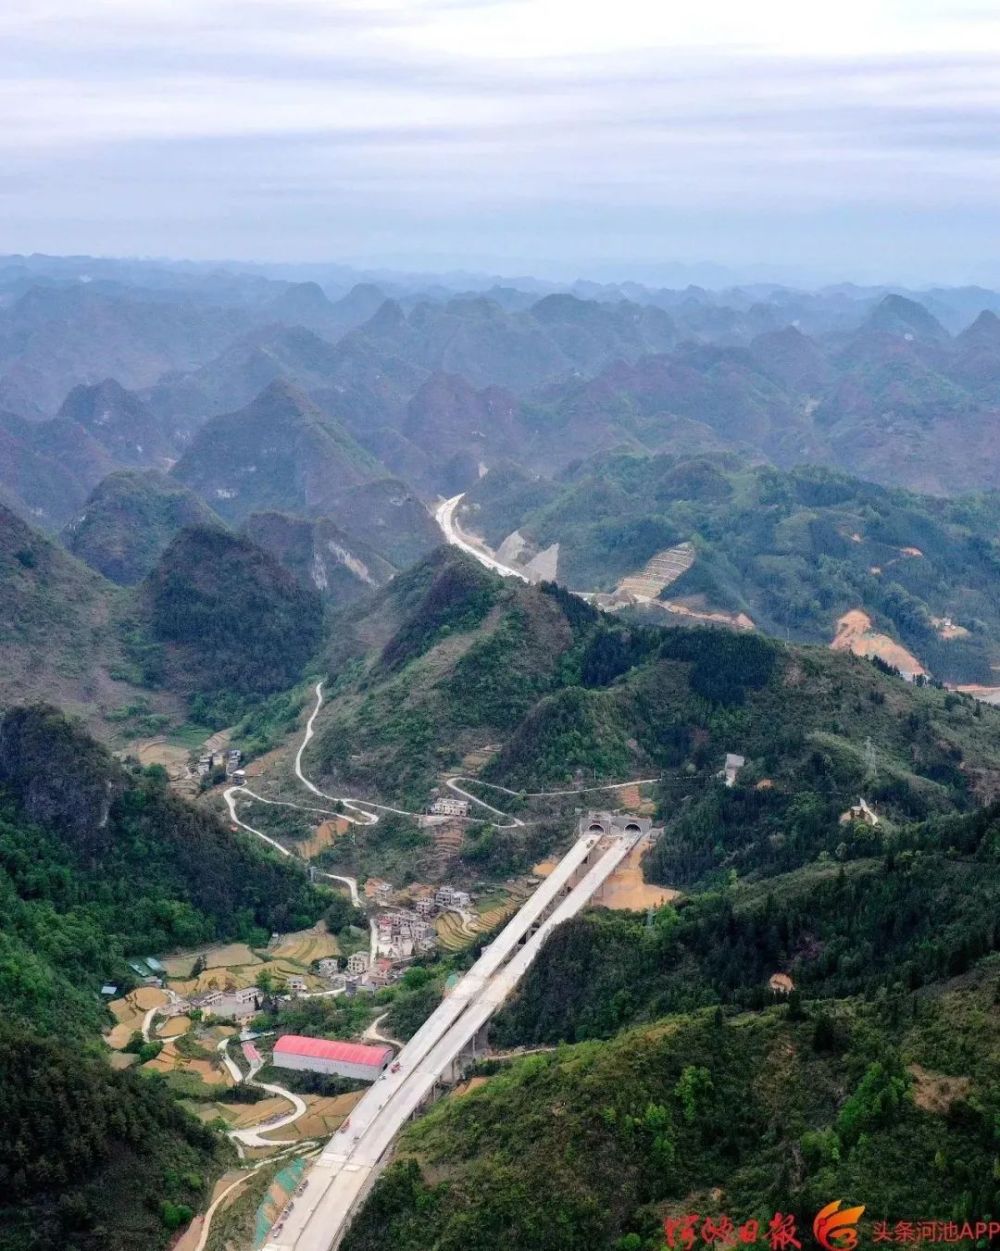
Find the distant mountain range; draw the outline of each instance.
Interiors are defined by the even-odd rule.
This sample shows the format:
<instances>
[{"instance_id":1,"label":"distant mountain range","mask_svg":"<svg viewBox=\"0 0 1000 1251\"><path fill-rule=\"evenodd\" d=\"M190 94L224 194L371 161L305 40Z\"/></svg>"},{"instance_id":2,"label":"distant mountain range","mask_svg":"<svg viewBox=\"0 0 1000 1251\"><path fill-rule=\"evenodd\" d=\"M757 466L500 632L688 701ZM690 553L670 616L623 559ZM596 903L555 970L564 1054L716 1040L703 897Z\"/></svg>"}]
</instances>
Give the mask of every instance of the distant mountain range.
<instances>
[{"instance_id":1,"label":"distant mountain range","mask_svg":"<svg viewBox=\"0 0 1000 1251\"><path fill-rule=\"evenodd\" d=\"M557 575L579 589L608 590L666 545L691 541L698 557L675 591L693 605L741 613L766 630L822 641L843 613L858 608L939 676L984 682L991 678L999 620L990 591L993 504L964 496L1000 486L1000 294L973 288L916 293L842 286L811 292L764 284L715 292L582 283L562 290L528 282L478 287L396 278L381 286L337 271L277 277L263 272L38 257L0 260L0 502L120 586L139 586L187 527L207 525L249 541L333 609L364 598L431 551L440 538L429 508L438 497L465 493L464 520L497 543L518 529L528 552L559 543ZM862 487L862 479L956 499L953 508ZM925 554L904 567L887 554L886 526L906 545ZM829 470L833 498L793 468L806 463ZM748 514L741 500L786 491L787 501Z\"/></svg>"}]
</instances>

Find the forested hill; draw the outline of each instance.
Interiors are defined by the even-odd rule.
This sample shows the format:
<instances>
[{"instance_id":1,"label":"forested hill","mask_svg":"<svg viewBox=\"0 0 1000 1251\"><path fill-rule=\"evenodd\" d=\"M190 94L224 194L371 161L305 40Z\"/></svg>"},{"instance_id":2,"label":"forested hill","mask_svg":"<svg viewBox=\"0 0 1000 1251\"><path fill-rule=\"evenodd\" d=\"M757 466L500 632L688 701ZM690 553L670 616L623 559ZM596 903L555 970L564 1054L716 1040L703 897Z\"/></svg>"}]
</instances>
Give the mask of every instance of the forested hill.
<instances>
[{"instance_id":1,"label":"forested hill","mask_svg":"<svg viewBox=\"0 0 1000 1251\"><path fill-rule=\"evenodd\" d=\"M493 469L468 491L460 513L464 524L497 546L516 529L526 541L528 553L559 543L557 580L577 590L609 590L662 550L687 541L694 545L695 563L663 591L662 598L695 610L746 613L763 632L810 642L831 642L840 616L853 609L864 609L879 630L904 643L937 678L957 682L991 682L991 665L1000 661L1000 496L996 492L947 500L877 485L814 466L783 472L766 466L749 467L729 455L686 457L622 453L577 463L555 480L533 478L512 465Z\"/></svg>"},{"instance_id":2,"label":"forested hill","mask_svg":"<svg viewBox=\"0 0 1000 1251\"><path fill-rule=\"evenodd\" d=\"M148 634L162 646L161 680L189 694L195 716L210 724L227 725L259 698L295 684L304 665L320 644L323 630L323 605L316 587L302 585L270 555L248 539L215 527L193 526L178 533L138 592L141 612Z\"/></svg>"},{"instance_id":3,"label":"forested hill","mask_svg":"<svg viewBox=\"0 0 1000 1251\"><path fill-rule=\"evenodd\" d=\"M893 1236L897 1222L987 1220L997 1209L995 1116L1000 1109L1000 1054L997 1047L996 960L963 981L940 987L932 994L841 1000L828 1005L791 1003L750 1014L713 1010L674 1016L603 1043L582 1043L527 1057L468 1093L442 1101L403 1134L395 1157L345 1238L345 1251L413 1251L506 1245L529 1251L662 1251L666 1221L673 1221L674 1247L682 1247L679 1230L692 1213L695 1241L728 1217L735 1227L757 1221L756 1247L766 1247L774 1213L790 1216L804 1248L816 1213L835 1198L865 1207L858 1245L871 1246L877 1221Z\"/></svg>"},{"instance_id":4,"label":"forested hill","mask_svg":"<svg viewBox=\"0 0 1000 1251\"><path fill-rule=\"evenodd\" d=\"M110 580L121 585L134 585L150 572L175 534L188 525L222 523L193 493L158 470L124 470L109 475L95 487L81 512L64 530L61 538L71 552Z\"/></svg>"},{"instance_id":5,"label":"forested hill","mask_svg":"<svg viewBox=\"0 0 1000 1251\"><path fill-rule=\"evenodd\" d=\"M135 982L125 958L220 939L264 941L274 929L292 929L315 922L325 904L298 869L270 857L224 827L216 817L170 795L161 771L135 772L117 764L100 746L51 707L10 710L0 721L0 994L4 1018L0 1038L0 1080L6 1093L0 1151L0 1247L5 1251L123 1251L164 1246L170 1234L163 1204L195 1207L204 1200L218 1167L216 1139L189 1117L157 1079L138 1072L112 1073L97 1038L106 1021L98 991L105 980L125 989Z\"/></svg>"},{"instance_id":6,"label":"forested hill","mask_svg":"<svg viewBox=\"0 0 1000 1251\"><path fill-rule=\"evenodd\" d=\"M269 554L245 537L230 534L220 523L191 526L172 536L147 578L134 587L117 587L0 505L0 577L4 606L0 626L4 662L0 669L0 710L43 697L86 719L96 732L127 734L130 717L146 718L158 729L185 721L185 708L221 726L231 724L243 710L274 691L292 686L323 637L324 607L315 586L301 584Z\"/></svg>"},{"instance_id":7,"label":"forested hill","mask_svg":"<svg viewBox=\"0 0 1000 1251\"><path fill-rule=\"evenodd\" d=\"M862 793L875 805L888 832L895 823L969 808L995 791L1000 774L1000 712L956 693L906 683L865 660L823 648L798 647L728 630L636 627L596 611L559 588L502 581L453 549L442 549L338 622L330 655L330 686L308 763L340 793L369 793L410 808L423 804L442 773L460 771L466 753L489 746L493 750L480 776L487 781L527 792L660 775L667 834L646 870L671 887L716 879L720 875L774 873L813 859L823 849L832 857L846 837L838 818ZM723 787L717 779L727 752L748 760L734 787Z\"/></svg>"}]
</instances>

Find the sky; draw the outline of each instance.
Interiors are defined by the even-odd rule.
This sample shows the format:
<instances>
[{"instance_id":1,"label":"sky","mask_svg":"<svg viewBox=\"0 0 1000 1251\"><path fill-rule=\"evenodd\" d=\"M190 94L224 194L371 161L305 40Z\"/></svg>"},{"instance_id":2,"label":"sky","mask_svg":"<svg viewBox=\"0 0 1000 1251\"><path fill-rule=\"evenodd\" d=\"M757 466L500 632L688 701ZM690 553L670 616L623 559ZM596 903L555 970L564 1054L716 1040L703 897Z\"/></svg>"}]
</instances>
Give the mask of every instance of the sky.
<instances>
[{"instance_id":1,"label":"sky","mask_svg":"<svg viewBox=\"0 0 1000 1251\"><path fill-rule=\"evenodd\" d=\"M0 251L337 262L428 271L454 268L538 277L661 280L711 263L732 277L786 280L1000 283L1000 7L992 0L840 0L833 5L785 0L415 0L34 0L0 9Z\"/></svg>"}]
</instances>

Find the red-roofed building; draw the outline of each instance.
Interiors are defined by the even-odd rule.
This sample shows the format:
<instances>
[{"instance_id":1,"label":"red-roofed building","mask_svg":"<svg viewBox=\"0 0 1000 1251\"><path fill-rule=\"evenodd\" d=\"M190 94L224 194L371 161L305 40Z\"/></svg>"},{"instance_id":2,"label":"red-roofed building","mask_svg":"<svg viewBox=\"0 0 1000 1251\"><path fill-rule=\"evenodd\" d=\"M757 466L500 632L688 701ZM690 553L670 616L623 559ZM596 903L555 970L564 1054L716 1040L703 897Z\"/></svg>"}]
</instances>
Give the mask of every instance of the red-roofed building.
<instances>
[{"instance_id":1,"label":"red-roofed building","mask_svg":"<svg viewBox=\"0 0 1000 1251\"><path fill-rule=\"evenodd\" d=\"M273 1062L275 1066L341 1076L364 1081L374 1081L392 1060L393 1052L391 1048L338 1041L331 1041L295 1035L284 1035L276 1041L273 1051Z\"/></svg>"}]
</instances>

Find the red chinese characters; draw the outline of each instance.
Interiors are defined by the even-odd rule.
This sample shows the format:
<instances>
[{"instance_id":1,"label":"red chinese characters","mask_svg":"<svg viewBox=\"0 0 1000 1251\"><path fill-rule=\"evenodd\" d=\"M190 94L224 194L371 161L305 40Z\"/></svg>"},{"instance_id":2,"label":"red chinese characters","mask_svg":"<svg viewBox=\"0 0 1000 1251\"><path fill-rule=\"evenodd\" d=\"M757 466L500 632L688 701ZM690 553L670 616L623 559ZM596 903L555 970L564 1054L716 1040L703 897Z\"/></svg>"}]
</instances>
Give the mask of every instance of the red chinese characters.
<instances>
[{"instance_id":1,"label":"red chinese characters","mask_svg":"<svg viewBox=\"0 0 1000 1251\"><path fill-rule=\"evenodd\" d=\"M703 1217L695 1212L681 1217L666 1217L663 1223L665 1242L672 1251L692 1251L698 1242L704 1247L731 1248L756 1245L761 1237L761 1223L756 1219L750 1219L738 1225L726 1213L716 1217ZM775 1213L767 1224L766 1241L771 1251L802 1251L794 1216L790 1214Z\"/></svg>"}]
</instances>

